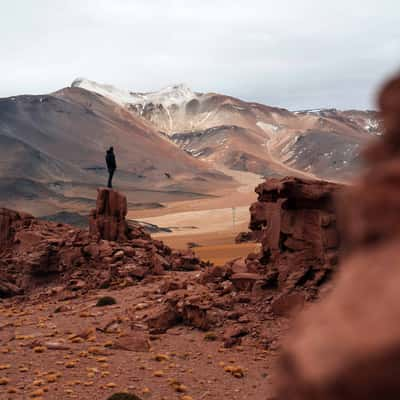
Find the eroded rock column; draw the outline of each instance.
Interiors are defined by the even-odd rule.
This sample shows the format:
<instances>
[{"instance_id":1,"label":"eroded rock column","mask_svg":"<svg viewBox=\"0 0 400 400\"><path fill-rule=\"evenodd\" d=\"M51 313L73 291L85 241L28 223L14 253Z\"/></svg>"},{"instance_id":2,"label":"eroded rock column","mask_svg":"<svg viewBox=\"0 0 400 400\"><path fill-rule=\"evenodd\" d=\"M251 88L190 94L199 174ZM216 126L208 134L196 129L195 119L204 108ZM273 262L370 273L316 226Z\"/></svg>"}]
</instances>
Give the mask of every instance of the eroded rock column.
<instances>
[{"instance_id":1,"label":"eroded rock column","mask_svg":"<svg viewBox=\"0 0 400 400\"><path fill-rule=\"evenodd\" d=\"M128 239L129 229L127 222L125 218L127 214L127 201L126 196L113 189L105 188L99 188L96 205L96 209L91 212L89 220L90 232L91 235L96 236L104 240L115 241L124 241Z\"/></svg>"}]
</instances>

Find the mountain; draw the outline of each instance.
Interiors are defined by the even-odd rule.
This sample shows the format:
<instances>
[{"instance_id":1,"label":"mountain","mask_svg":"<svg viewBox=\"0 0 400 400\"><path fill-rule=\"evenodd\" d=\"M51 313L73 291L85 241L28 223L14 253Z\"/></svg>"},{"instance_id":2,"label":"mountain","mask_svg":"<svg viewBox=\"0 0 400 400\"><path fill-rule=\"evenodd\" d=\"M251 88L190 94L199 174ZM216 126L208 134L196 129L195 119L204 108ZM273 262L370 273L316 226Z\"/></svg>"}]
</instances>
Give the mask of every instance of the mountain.
<instances>
[{"instance_id":1,"label":"mountain","mask_svg":"<svg viewBox=\"0 0 400 400\"><path fill-rule=\"evenodd\" d=\"M104 85L83 79L73 81L72 86L84 88L100 94L116 102L150 123L156 129L164 133L176 144L195 158L207 161L217 169L225 168L252 172L268 176L293 175L343 181L349 181L361 169L360 152L365 144L382 132L378 113L374 111L320 109L293 111L240 100L232 97L214 93L196 93L186 86L181 84L162 89L158 92L140 93L119 90L109 85Z\"/></svg>"},{"instance_id":2,"label":"mountain","mask_svg":"<svg viewBox=\"0 0 400 400\"><path fill-rule=\"evenodd\" d=\"M11 199L18 207L42 216L63 210L78 209L94 201L96 194L95 188L105 183L107 173L104 160L105 150L112 144L116 150L118 169L114 183L129 194L134 203L159 202L205 196L218 184L232 185L231 179L184 152L162 135L148 122L105 97L87 90L73 87L63 89L49 95L35 96L19 96L0 99L0 204L8 204Z\"/></svg>"},{"instance_id":3,"label":"mountain","mask_svg":"<svg viewBox=\"0 0 400 400\"><path fill-rule=\"evenodd\" d=\"M361 169L360 152L366 143L380 135L381 128L379 115L373 111L323 109L293 111L246 101L216 93L199 93L182 84L171 86L155 92L142 93L125 90L83 79L76 79L71 86L50 94L18 96L0 99L0 205L8 205L11 200L16 207L40 216L52 217L54 213L86 210L94 201L97 187L105 184L107 175L104 159L105 150L112 145L116 148L118 169L115 179L115 185L128 194L131 208L161 207L164 202L214 196L217 190L236 187L235 171L246 171L265 176L279 176L292 175L302 177L323 178L335 181L349 181Z\"/></svg>"},{"instance_id":4,"label":"mountain","mask_svg":"<svg viewBox=\"0 0 400 400\"><path fill-rule=\"evenodd\" d=\"M177 127L174 124L176 117L175 113L183 106L196 99L198 95L195 94L190 88L183 84L176 85L164 88L156 92L142 93L129 91L117 88L111 85L99 83L82 78L79 78L73 81L71 87L78 87L104 96L120 105L125 107L152 122L161 130L170 133L175 131Z\"/></svg>"}]
</instances>

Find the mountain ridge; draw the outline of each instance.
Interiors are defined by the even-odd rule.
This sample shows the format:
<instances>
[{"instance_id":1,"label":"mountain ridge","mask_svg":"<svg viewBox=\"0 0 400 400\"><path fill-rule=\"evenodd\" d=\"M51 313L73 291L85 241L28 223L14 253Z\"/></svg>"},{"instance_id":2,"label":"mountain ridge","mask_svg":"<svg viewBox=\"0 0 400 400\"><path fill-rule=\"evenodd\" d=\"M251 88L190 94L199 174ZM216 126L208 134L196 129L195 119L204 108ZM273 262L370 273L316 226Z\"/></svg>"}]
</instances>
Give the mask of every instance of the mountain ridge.
<instances>
[{"instance_id":1,"label":"mountain ridge","mask_svg":"<svg viewBox=\"0 0 400 400\"><path fill-rule=\"evenodd\" d=\"M147 121L104 97L79 88L65 88L48 95L22 96L0 99L0 137L2 145L0 149L0 188L6 197L20 199L19 207L35 214L50 214L70 208L73 202L79 209L83 199L93 200L97 187L105 184L107 175L104 158L105 150L112 145L116 148L118 168L115 183L129 193L134 193L136 203L175 200L207 195L217 183L232 184L231 179L182 151L152 128ZM38 193L34 186L35 182L41 188ZM195 181L196 176L202 180ZM22 193L19 187L25 188ZM167 179L166 172L171 178Z\"/></svg>"},{"instance_id":2,"label":"mountain ridge","mask_svg":"<svg viewBox=\"0 0 400 400\"><path fill-rule=\"evenodd\" d=\"M274 107L254 102L249 102L217 93L198 93L194 96L181 97L174 103L175 95L168 98L161 95L166 91L150 92L154 101L139 103L134 99L133 103L124 103L124 107L148 122L181 148L196 158L207 162L215 168L221 170L225 167L271 176L297 175L297 176L338 181L348 181L361 169L360 152L364 144L381 134L380 118L376 111L368 110L340 110L333 108L324 108L292 111L279 107ZM92 84L92 90L98 93L97 86ZM103 92L107 97L112 98L112 94ZM195 92L185 87L191 93ZM237 134L238 128L242 134Z\"/></svg>"},{"instance_id":3,"label":"mountain ridge","mask_svg":"<svg viewBox=\"0 0 400 400\"><path fill-rule=\"evenodd\" d=\"M126 90L84 79L76 79L72 85L49 94L14 96L0 99L0 186L9 197L18 200L18 207L39 215L48 215L83 208L79 205L93 200L95 189L106 181L106 169L104 163L104 152L111 144L116 147L119 167L115 184L136 197L134 203L149 204L188 199L198 196L213 195L216 189L235 186L235 178L226 174L228 170L250 172L257 175L279 177L290 175L307 178L347 182L361 170L360 153L364 145L381 134L379 114L373 111L322 109L291 111L254 102L248 102L218 93L196 93L184 84L170 86L159 91L142 93Z\"/></svg>"}]
</instances>

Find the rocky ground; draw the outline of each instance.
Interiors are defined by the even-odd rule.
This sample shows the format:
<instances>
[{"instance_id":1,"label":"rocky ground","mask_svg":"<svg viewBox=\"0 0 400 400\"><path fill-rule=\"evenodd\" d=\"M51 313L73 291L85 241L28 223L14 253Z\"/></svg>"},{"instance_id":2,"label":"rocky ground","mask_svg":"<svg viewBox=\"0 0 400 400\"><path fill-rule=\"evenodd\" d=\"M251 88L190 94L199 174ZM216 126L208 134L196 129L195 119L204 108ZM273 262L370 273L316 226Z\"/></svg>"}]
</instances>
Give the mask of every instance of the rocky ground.
<instances>
[{"instance_id":1,"label":"rocky ground","mask_svg":"<svg viewBox=\"0 0 400 400\"><path fill-rule=\"evenodd\" d=\"M279 336L280 327L265 317L265 321L248 324L248 303L241 304L236 313L241 316L229 321L228 326L215 326L205 331L179 324L164 333L147 327L146 319L158 310L164 298L165 282L170 279L174 281L189 282L196 280L195 273L176 272L164 277L154 277L139 285L121 289L93 291L67 299L52 297L33 296L27 301L4 301L0 309L0 346L1 358L0 371L0 399L44 398L49 399L104 399L116 392L127 391L132 392L144 399L217 399L225 398L242 399L245 395L255 399L265 399L265 394L271 392L271 366L277 354L277 343L267 345L255 345L258 332L264 332L267 341ZM240 345L230 348L223 346L231 335L238 336L245 335ZM95 305L102 296L110 296L116 300L116 304L100 307Z\"/></svg>"},{"instance_id":2,"label":"rocky ground","mask_svg":"<svg viewBox=\"0 0 400 400\"><path fill-rule=\"evenodd\" d=\"M271 225L262 229L260 252L236 259L223 266L215 266L202 262L191 252L174 251L160 241L154 240L138 226L128 225L126 197L118 192L107 189L99 189L96 209L91 212L89 231L51 222L38 220L29 215L2 208L0 215L1 235L1 261L0 292L1 296L0 343L2 354L0 384L5 398L105 398L115 392L127 390L145 398L172 399L242 398L248 395L255 399L264 399L267 393L272 397L273 365L277 356L281 339L289 324L291 315L316 298L327 273L335 268L332 257L338 242L326 240L335 229L331 203L335 185L289 178L262 184L257 189L259 207L273 210L273 216L262 213L251 217L258 230L271 216ZM293 257L304 262L293 265Z\"/></svg>"},{"instance_id":3,"label":"rocky ground","mask_svg":"<svg viewBox=\"0 0 400 400\"><path fill-rule=\"evenodd\" d=\"M344 400L397 399L399 391L397 372L399 368L399 271L398 258L399 220L399 182L400 78L384 86L380 101L386 131L384 137L366 153L370 169L355 186L340 194L336 211L333 200L344 187L327 182L290 178L268 180L257 187L258 201L251 206L251 227L260 242L260 251L219 266L204 263L192 253L175 251L146 234L139 226L129 226L126 220L127 208L125 196L113 190L99 189L96 207L90 214L90 230L81 230L65 225L35 220L32 216L5 209L0 210L0 399L117 399L113 394L125 392L133 394L127 399L221 399ZM343 242L339 259L338 221Z\"/></svg>"}]
</instances>

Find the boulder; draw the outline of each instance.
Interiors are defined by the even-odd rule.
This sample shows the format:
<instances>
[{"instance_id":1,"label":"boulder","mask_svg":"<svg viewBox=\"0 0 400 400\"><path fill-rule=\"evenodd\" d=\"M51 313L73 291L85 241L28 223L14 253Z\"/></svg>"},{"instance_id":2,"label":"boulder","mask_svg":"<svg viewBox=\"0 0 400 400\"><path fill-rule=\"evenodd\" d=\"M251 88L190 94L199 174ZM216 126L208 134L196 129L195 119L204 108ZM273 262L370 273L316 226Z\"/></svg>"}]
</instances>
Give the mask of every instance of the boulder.
<instances>
[{"instance_id":1,"label":"boulder","mask_svg":"<svg viewBox=\"0 0 400 400\"><path fill-rule=\"evenodd\" d=\"M155 309L151 311L146 319L147 327L153 332L159 333L163 333L167 331L167 330L175 325L179 322L179 316L175 309L170 306L171 305L165 304L167 305L161 305Z\"/></svg>"},{"instance_id":2,"label":"boulder","mask_svg":"<svg viewBox=\"0 0 400 400\"><path fill-rule=\"evenodd\" d=\"M244 258L240 258L233 260L231 267L233 275L234 274L243 273L248 272L247 267L246 259Z\"/></svg>"},{"instance_id":3,"label":"boulder","mask_svg":"<svg viewBox=\"0 0 400 400\"><path fill-rule=\"evenodd\" d=\"M127 334L119 336L113 343L112 348L119 350L122 350L134 352L148 352L150 349L150 343L148 334L144 332L137 331L135 332L133 331Z\"/></svg>"},{"instance_id":4,"label":"boulder","mask_svg":"<svg viewBox=\"0 0 400 400\"><path fill-rule=\"evenodd\" d=\"M236 338L244 336L248 334L250 332L249 331L246 327L239 325L232 325L225 329L225 331L223 335L223 339L226 340L232 338Z\"/></svg>"},{"instance_id":5,"label":"boulder","mask_svg":"<svg viewBox=\"0 0 400 400\"><path fill-rule=\"evenodd\" d=\"M398 157L400 149L400 76L385 85L380 97L385 132L383 138L368 149L366 153L370 168L358 182L347 190L340 201L339 218L341 222L344 251L343 260L334 287L325 299L311 307L300 317L288 339L281 358L281 373L279 381L279 399L290 400L368 400L378 399L393 400L398 398L400 383L398 376L400 369L400 269L399 250L400 240L399 215L400 189L400 161Z\"/></svg>"},{"instance_id":6,"label":"boulder","mask_svg":"<svg viewBox=\"0 0 400 400\"><path fill-rule=\"evenodd\" d=\"M205 305L198 302L184 301L181 307L181 312L180 312L183 322L188 325L195 327L201 330L207 331L209 329L213 326L214 322L212 315L210 313L210 305Z\"/></svg>"},{"instance_id":7,"label":"boulder","mask_svg":"<svg viewBox=\"0 0 400 400\"><path fill-rule=\"evenodd\" d=\"M234 273L230 278L231 281L236 289L246 291L251 291L254 285L257 281L259 281L263 280L263 276L259 274L253 273Z\"/></svg>"}]
</instances>

